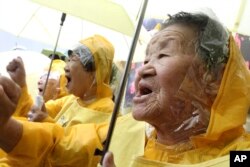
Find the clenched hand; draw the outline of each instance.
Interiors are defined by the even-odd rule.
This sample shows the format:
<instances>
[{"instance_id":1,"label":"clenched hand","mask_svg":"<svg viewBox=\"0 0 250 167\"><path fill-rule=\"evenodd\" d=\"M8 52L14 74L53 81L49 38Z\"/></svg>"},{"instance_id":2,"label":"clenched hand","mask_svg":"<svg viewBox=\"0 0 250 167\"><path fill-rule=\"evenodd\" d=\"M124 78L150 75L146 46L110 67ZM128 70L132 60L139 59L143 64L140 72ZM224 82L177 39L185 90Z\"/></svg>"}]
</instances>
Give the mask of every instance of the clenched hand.
<instances>
[{"instance_id":1,"label":"clenched hand","mask_svg":"<svg viewBox=\"0 0 250 167\"><path fill-rule=\"evenodd\" d=\"M6 68L6 69L10 76L12 80L13 80L21 87L25 86L26 84L26 74L24 66L24 64L21 57L18 57L14 59L10 62L9 63Z\"/></svg>"}]
</instances>

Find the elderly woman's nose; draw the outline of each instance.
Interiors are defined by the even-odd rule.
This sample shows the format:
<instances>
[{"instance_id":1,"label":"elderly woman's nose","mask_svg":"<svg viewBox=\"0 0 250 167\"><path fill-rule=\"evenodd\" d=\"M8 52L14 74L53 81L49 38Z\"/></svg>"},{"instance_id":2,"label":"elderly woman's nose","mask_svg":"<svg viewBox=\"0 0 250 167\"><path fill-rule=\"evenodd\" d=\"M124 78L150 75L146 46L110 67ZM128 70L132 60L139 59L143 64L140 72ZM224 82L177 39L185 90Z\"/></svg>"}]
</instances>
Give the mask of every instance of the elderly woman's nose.
<instances>
[{"instance_id":1,"label":"elderly woman's nose","mask_svg":"<svg viewBox=\"0 0 250 167\"><path fill-rule=\"evenodd\" d=\"M145 78L151 76L156 75L156 73L155 69L152 65L148 64L143 65L141 68L138 69L138 74L141 78Z\"/></svg>"},{"instance_id":2,"label":"elderly woman's nose","mask_svg":"<svg viewBox=\"0 0 250 167\"><path fill-rule=\"evenodd\" d=\"M44 74L44 75L40 77L38 81L38 85L41 84L45 83L47 78L47 74Z\"/></svg>"},{"instance_id":3,"label":"elderly woman's nose","mask_svg":"<svg viewBox=\"0 0 250 167\"><path fill-rule=\"evenodd\" d=\"M67 64L64 68L64 70L66 73L69 72L69 68Z\"/></svg>"},{"instance_id":4,"label":"elderly woman's nose","mask_svg":"<svg viewBox=\"0 0 250 167\"><path fill-rule=\"evenodd\" d=\"M39 79L37 84L39 85L42 84L42 79Z\"/></svg>"}]
</instances>

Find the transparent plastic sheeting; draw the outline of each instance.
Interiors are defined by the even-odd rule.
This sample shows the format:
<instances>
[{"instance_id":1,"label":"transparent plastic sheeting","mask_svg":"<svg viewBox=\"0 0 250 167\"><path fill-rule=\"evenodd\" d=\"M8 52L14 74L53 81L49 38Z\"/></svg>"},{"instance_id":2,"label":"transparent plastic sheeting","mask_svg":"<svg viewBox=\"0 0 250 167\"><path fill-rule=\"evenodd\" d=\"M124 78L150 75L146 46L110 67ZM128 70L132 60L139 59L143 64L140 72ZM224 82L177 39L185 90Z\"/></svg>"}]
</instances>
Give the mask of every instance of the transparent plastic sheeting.
<instances>
[{"instance_id":1,"label":"transparent plastic sheeting","mask_svg":"<svg viewBox=\"0 0 250 167\"><path fill-rule=\"evenodd\" d=\"M222 77L224 68L228 57L228 46L229 34L225 28L215 20L209 19L206 27L204 31L202 32L200 40L198 44L196 54L178 91L175 97L176 98L173 106L170 107L172 111L172 115L176 117L176 122L180 123L176 127L173 132L174 133L183 134L178 136L180 136L186 139L185 134L190 135L190 131L194 135L200 134L205 132L208 126L210 117L210 111L213 103L217 95Z\"/></svg>"}]
</instances>

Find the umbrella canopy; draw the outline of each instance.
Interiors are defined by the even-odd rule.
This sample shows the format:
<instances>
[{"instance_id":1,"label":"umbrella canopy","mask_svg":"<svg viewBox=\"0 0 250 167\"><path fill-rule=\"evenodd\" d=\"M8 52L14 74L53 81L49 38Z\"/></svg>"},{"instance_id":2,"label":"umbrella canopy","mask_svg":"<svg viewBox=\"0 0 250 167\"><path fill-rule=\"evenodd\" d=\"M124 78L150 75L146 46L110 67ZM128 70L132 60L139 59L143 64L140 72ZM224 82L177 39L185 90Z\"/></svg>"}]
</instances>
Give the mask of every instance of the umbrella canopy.
<instances>
[{"instance_id":1,"label":"umbrella canopy","mask_svg":"<svg viewBox=\"0 0 250 167\"><path fill-rule=\"evenodd\" d=\"M33 2L29 0L0 0L0 30L8 32L16 36L16 41L13 41L13 44L18 43L16 44L25 45L20 42L19 38L25 38L35 40L54 47L56 41L60 25L61 11L49 8ZM67 15L59 38L58 47L62 53L66 53L67 49L71 48L77 42L82 39L90 36L95 34L99 34L105 37L114 45L115 49L115 55L114 60L117 61L122 60L126 60L128 55L129 50L132 39L133 38L123 33L124 29L120 27L121 32L99 25L95 22L90 22L77 17L71 15ZM122 17L118 19L127 25L131 25L132 21L127 21ZM110 17L109 20L111 24L116 24L116 21ZM146 40L144 43L142 38L138 46L139 46L148 42ZM112 15L119 16L116 11ZM54 48L45 47L47 48L45 49L54 50ZM99 10L95 10L97 15L100 15L100 12L96 12ZM92 16L94 13L88 13L88 16ZM25 47L30 50L31 45ZM139 50L143 50L143 55L145 50L138 47ZM69 3L76 3L73 0ZM134 61L141 61L143 57L138 60ZM60 1L60 6L64 6L61 5L62 1ZM127 15L125 18L131 17ZM98 5L101 6L102 2ZM50 2L56 2L55 0ZM117 7L117 4L113 5ZM2 44L0 47L4 47ZM120 10L120 6L118 5L118 6ZM137 12L139 8L138 6ZM147 33L146 31L143 32Z\"/></svg>"},{"instance_id":2,"label":"umbrella canopy","mask_svg":"<svg viewBox=\"0 0 250 167\"><path fill-rule=\"evenodd\" d=\"M76 0L52 0L54 1L48 0L33 0L33 1L41 4L61 11L65 13L73 15L97 24L114 30L130 36L132 36L134 32L135 28L133 23L131 19L128 14L122 6L114 1L106 0L80 0L82 1Z\"/></svg>"},{"instance_id":3,"label":"umbrella canopy","mask_svg":"<svg viewBox=\"0 0 250 167\"><path fill-rule=\"evenodd\" d=\"M187 0L149 0L145 18L167 19L167 14L173 14L180 11L187 11L191 12L198 11L202 11L219 20L232 32L250 36L250 4L249 0ZM142 0L114 0L110 1L106 0L96 0L92 1L84 0L80 1L76 0L53 0L53 3L49 0L31 0L37 3L65 12L67 12L71 14L97 23L103 25L99 20L103 15L105 9L101 9L103 4L107 2L112 4L106 4L107 6L111 6L117 3L124 7L125 10L132 20L132 23L135 19L141 4ZM134 57L135 61L142 61L144 57L145 45L142 46L137 44L137 50ZM107 8L108 9L107 13L108 17L112 18L116 15L114 11ZM122 25L118 20L114 19L111 23L106 24L112 24L117 23ZM88 10L83 10L84 6L88 6ZM141 40L146 44L149 40ZM128 42L128 46L130 46L130 42ZM124 54L124 49L121 49L123 52ZM108 14L113 13L112 15L109 15ZM88 15L94 15L93 17Z\"/></svg>"},{"instance_id":4,"label":"umbrella canopy","mask_svg":"<svg viewBox=\"0 0 250 167\"><path fill-rule=\"evenodd\" d=\"M56 40L62 11L72 14L67 16L60 35L58 46L61 52L64 48L64 53L79 40L95 34L100 34L104 36L113 43L115 50L114 61L126 61L131 43L132 39L130 36L122 34L121 32L126 30L132 31L130 28L123 29L124 23L128 22L127 26L134 22L141 4L141 0L115 0L111 1L105 0L55 0L51 1L47 0L0 0L0 29L10 33L16 36L16 40L20 39L21 37L39 41L45 44L50 44L51 48L47 47L42 47L44 48L52 50ZM203 9L208 8L212 9L215 14L231 31L250 36L250 31L248 30L250 26L250 5L249 0L187 0L149 0L145 18L165 19L167 14L173 14L182 10L190 11L203 8ZM147 43L150 37L146 30L143 29L135 52L134 61L139 62L143 61L145 49ZM118 7L126 19L124 19L114 10L108 10L108 14L112 13L112 17L105 13L105 6L104 1L106 5ZM115 24L119 22L121 33L107 28L109 24ZM101 26L105 23L99 23L100 20L104 19L104 15L109 18L109 22L107 21L105 27ZM29 44L26 48L33 50ZM117 20L112 18L118 16L119 16ZM24 45L15 41L13 43ZM3 43L0 48L4 47L5 43ZM126 20L131 17L131 20ZM78 16L78 17L71 16L73 15ZM131 34L129 33L123 32L126 34ZM80 18L86 18L84 20Z\"/></svg>"},{"instance_id":5,"label":"umbrella canopy","mask_svg":"<svg viewBox=\"0 0 250 167\"><path fill-rule=\"evenodd\" d=\"M212 9L215 14L223 24L231 30L231 31L250 36L250 30L249 32L250 22L250 4L249 0L192 0L150 0L147 8L146 17L152 17L163 18L167 16L167 14L171 14L175 13L179 11L193 11L199 9L206 12L206 8ZM91 0L93 1L85 0L52 0L54 1L46 0L31 0L33 1L71 14L77 16L87 19L90 18L89 20L98 22L102 18L102 14L105 18L107 16L103 14L102 5L106 4L109 13L114 13L111 9L115 3L113 2L119 2L126 10L129 15L135 15L135 12L141 2L140 0L112 0L114 1L105 0ZM81 10L84 5L88 6L89 10ZM119 21L114 19L113 21L118 24L123 25ZM96 16L90 17L88 16L89 12ZM107 17L113 18L114 16L110 15ZM109 3L105 3L109 1Z\"/></svg>"},{"instance_id":6,"label":"umbrella canopy","mask_svg":"<svg viewBox=\"0 0 250 167\"><path fill-rule=\"evenodd\" d=\"M250 36L250 4L249 0L149 0L149 4L147 10L147 18L156 18L165 19L167 16L167 14L173 14L180 11L202 11L217 17L219 21L221 21L227 28L233 32L242 34Z\"/></svg>"},{"instance_id":7,"label":"umbrella canopy","mask_svg":"<svg viewBox=\"0 0 250 167\"><path fill-rule=\"evenodd\" d=\"M37 83L40 76L43 72L44 69L49 65L50 61L50 59L46 56L42 54L36 52L24 50L11 50L13 51L0 52L0 71L1 75L9 76L6 70L6 67L10 61L19 56L20 57L21 57L24 63L25 68L26 72L26 79L27 83L30 93L34 98L37 93Z\"/></svg>"}]
</instances>

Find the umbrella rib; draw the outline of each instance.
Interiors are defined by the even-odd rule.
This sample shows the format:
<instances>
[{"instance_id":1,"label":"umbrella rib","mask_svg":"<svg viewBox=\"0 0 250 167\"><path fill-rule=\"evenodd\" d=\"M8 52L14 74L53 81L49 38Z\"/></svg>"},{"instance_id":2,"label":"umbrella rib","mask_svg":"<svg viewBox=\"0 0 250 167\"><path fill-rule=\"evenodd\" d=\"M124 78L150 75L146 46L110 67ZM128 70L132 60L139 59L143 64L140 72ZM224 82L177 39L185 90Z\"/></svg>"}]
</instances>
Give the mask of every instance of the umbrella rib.
<instances>
[{"instance_id":1,"label":"umbrella rib","mask_svg":"<svg viewBox=\"0 0 250 167\"><path fill-rule=\"evenodd\" d=\"M240 4L240 8L239 8L235 22L233 27L232 31L237 32L238 29L240 24L241 19L242 21L243 15L245 11L247 0L242 0Z\"/></svg>"},{"instance_id":2,"label":"umbrella rib","mask_svg":"<svg viewBox=\"0 0 250 167\"><path fill-rule=\"evenodd\" d=\"M123 38L128 48L129 48L129 44L125 36L126 35L122 35Z\"/></svg>"},{"instance_id":3,"label":"umbrella rib","mask_svg":"<svg viewBox=\"0 0 250 167\"><path fill-rule=\"evenodd\" d=\"M26 23L21 30L17 35L18 38L25 29L30 22L38 11L38 9L39 11L41 7L38 7L35 12L34 12L30 18Z\"/></svg>"},{"instance_id":4,"label":"umbrella rib","mask_svg":"<svg viewBox=\"0 0 250 167\"><path fill-rule=\"evenodd\" d=\"M40 20L38 17L36 17L37 21L48 35L52 41L53 40L54 40L53 36L49 31Z\"/></svg>"}]
</instances>

